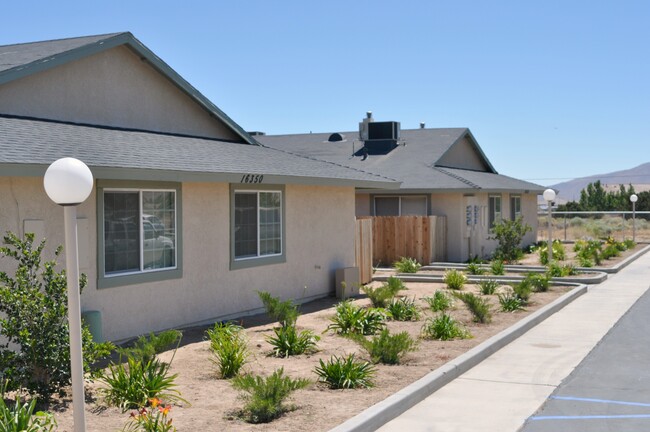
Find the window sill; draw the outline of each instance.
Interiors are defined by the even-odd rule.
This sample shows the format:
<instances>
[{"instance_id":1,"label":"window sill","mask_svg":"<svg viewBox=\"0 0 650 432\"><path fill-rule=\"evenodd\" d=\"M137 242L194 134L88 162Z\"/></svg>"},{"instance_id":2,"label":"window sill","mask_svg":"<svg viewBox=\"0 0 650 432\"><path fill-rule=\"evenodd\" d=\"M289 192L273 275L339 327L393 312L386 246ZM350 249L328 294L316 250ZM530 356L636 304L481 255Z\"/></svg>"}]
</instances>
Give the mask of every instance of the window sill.
<instances>
[{"instance_id":1,"label":"window sill","mask_svg":"<svg viewBox=\"0 0 650 432\"><path fill-rule=\"evenodd\" d=\"M164 270L147 272L124 275L118 275L107 277L102 277L98 278L97 285L97 289L110 288L131 285L162 281L182 278L182 268L177 268L172 270Z\"/></svg>"},{"instance_id":2,"label":"window sill","mask_svg":"<svg viewBox=\"0 0 650 432\"><path fill-rule=\"evenodd\" d=\"M230 270L236 270L250 268L267 265L278 264L286 262L286 258L285 253L281 255L277 255L266 257L250 258L234 260L231 260L230 266Z\"/></svg>"}]
</instances>

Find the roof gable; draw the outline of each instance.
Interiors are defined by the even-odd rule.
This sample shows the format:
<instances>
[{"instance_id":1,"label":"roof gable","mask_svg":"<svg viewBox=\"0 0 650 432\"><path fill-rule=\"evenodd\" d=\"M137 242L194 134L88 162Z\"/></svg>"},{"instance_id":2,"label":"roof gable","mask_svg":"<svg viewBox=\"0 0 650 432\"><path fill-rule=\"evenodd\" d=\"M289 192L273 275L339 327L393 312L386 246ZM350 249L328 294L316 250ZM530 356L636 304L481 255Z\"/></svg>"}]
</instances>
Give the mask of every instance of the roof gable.
<instances>
[{"instance_id":1,"label":"roof gable","mask_svg":"<svg viewBox=\"0 0 650 432\"><path fill-rule=\"evenodd\" d=\"M488 172L493 173L497 173L468 129L467 131L454 142L449 147L436 162L434 166L442 167L455 168Z\"/></svg>"},{"instance_id":2,"label":"roof gable","mask_svg":"<svg viewBox=\"0 0 650 432\"><path fill-rule=\"evenodd\" d=\"M3 84L11 84L23 78L27 78L97 55L118 47L125 47L186 96L203 111L228 129L235 140L250 144L257 145L256 141L237 124L139 41L130 32L102 35L14 45L0 46L0 90ZM24 112L11 112L4 109L6 114L31 115ZM61 120L67 120L74 121L75 119L57 118ZM109 124L113 126L124 126L119 124Z\"/></svg>"}]
</instances>

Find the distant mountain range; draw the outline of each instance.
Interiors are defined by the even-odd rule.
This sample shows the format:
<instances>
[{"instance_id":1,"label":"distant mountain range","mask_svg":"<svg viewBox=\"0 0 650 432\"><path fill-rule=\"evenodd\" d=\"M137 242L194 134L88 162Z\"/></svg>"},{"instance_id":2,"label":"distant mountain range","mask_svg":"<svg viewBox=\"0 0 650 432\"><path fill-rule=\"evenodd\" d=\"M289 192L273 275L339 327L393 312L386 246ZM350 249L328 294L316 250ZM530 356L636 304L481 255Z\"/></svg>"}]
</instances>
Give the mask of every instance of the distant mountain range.
<instances>
[{"instance_id":1,"label":"distant mountain range","mask_svg":"<svg viewBox=\"0 0 650 432\"><path fill-rule=\"evenodd\" d=\"M634 186L636 192L641 192L650 190L650 162L630 169L603 174L599 174L575 179L549 186L557 191L557 203L562 204L568 201L578 201L580 198L580 193L589 183L593 183L599 180L605 189L609 191L614 191L619 189L619 185L623 183L626 187L630 184Z\"/></svg>"}]
</instances>

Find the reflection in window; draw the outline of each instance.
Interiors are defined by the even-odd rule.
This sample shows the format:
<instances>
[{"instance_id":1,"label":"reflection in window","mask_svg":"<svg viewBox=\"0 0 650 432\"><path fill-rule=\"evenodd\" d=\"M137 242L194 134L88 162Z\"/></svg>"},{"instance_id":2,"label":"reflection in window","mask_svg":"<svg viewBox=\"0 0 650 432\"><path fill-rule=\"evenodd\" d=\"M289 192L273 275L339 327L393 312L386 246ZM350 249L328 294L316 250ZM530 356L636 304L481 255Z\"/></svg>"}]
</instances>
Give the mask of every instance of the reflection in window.
<instances>
[{"instance_id":1,"label":"reflection in window","mask_svg":"<svg viewBox=\"0 0 650 432\"><path fill-rule=\"evenodd\" d=\"M270 192L262 191L256 192L236 191L234 195L235 211L234 231L235 259L277 255L282 254L282 235L281 192Z\"/></svg>"}]
</instances>

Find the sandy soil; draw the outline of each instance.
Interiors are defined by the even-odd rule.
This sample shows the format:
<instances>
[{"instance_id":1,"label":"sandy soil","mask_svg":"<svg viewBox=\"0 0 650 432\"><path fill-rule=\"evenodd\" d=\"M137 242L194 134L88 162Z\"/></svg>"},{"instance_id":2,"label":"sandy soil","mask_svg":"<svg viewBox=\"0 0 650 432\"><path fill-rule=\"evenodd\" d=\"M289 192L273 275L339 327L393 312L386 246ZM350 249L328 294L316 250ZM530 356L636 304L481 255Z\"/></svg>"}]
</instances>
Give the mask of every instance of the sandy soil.
<instances>
[{"instance_id":1,"label":"sandy soil","mask_svg":"<svg viewBox=\"0 0 650 432\"><path fill-rule=\"evenodd\" d=\"M170 415L179 431L292 431L300 430L327 431L387 397L516 322L566 292L570 288L554 286L550 292L533 294L531 305L524 311L513 313L496 312L498 303L496 296L489 296L494 311L493 322L487 325L473 323L470 315L459 301L451 314L466 325L474 337L468 340L440 341L421 340L417 351L409 354L402 365L394 366L378 365L374 388L358 390L331 390L322 384L315 383L306 389L295 392L290 402L295 405L295 409L269 424L251 425L237 419L234 414L243 404L228 380L217 379L208 344L204 339L205 327L184 331L183 345L176 351L171 370L179 375L176 382L181 393L192 405L173 406ZM321 335L318 353L282 359L268 356L271 347L264 338L270 335L275 324L262 315L244 319L251 355L245 370L249 373L269 375L276 368L284 367L286 373L293 377L304 377L316 381L316 376L313 371L320 358L327 360L332 355L355 353L364 358L368 357L354 342L329 332L322 334L334 313L335 298L327 298L302 306L302 314L298 321L299 328L310 329ZM105 406L97 390L100 384L96 382L87 384L87 430L100 432L122 430L130 415L115 408ZM392 332L405 330L417 337L425 318L433 315L421 298L443 288L440 283L408 283L405 295L417 299L423 310L422 319L416 322L389 322L388 327ZM72 418L71 401L66 399L51 407L55 412L60 431L72 431ZM361 298L354 301L362 305L369 305L369 299ZM160 355L163 360L169 361L173 353L167 352ZM475 285L466 285L465 290L478 291Z\"/></svg>"}]
</instances>

